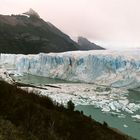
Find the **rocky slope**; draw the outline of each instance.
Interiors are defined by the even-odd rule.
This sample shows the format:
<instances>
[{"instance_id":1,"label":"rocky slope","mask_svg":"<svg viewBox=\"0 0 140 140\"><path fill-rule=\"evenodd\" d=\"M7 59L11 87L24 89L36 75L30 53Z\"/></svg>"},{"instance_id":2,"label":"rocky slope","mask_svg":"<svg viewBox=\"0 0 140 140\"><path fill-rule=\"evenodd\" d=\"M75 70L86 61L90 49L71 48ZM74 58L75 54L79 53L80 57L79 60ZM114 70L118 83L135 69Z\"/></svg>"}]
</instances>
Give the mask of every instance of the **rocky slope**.
<instances>
[{"instance_id":1,"label":"rocky slope","mask_svg":"<svg viewBox=\"0 0 140 140\"><path fill-rule=\"evenodd\" d=\"M65 34L49 22L46 22L42 19L40 17L34 10L30 9L29 11L21 15L10 15L12 16L6 15L0 15L0 53L13 53L30 54L34 54L42 52L48 53L49 52L63 52L68 51L77 50L78 46L78 44L70 39L70 37Z\"/></svg>"}]
</instances>

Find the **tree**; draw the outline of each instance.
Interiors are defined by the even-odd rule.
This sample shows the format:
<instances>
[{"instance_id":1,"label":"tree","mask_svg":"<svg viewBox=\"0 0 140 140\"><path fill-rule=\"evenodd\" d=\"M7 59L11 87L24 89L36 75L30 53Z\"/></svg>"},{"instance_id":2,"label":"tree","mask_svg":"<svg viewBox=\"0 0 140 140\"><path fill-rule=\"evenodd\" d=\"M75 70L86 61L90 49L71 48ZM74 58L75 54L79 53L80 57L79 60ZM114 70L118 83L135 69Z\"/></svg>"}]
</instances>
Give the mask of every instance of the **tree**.
<instances>
[{"instance_id":1,"label":"tree","mask_svg":"<svg viewBox=\"0 0 140 140\"><path fill-rule=\"evenodd\" d=\"M104 127L108 127L108 125L104 120L103 125Z\"/></svg>"},{"instance_id":2,"label":"tree","mask_svg":"<svg viewBox=\"0 0 140 140\"><path fill-rule=\"evenodd\" d=\"M71 100L67 102L67 108L72 111L74 111L75 106L73 102Z\"/></svg>"}]
</instances>

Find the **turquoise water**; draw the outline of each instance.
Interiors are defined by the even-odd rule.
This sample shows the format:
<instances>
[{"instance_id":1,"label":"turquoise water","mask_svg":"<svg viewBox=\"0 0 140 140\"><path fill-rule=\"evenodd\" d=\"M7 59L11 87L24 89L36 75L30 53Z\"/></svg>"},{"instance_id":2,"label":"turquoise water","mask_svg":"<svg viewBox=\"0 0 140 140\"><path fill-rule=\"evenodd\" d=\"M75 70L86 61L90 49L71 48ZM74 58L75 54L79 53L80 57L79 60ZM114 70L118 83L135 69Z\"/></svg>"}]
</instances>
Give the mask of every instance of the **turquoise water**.
<instances>
[{"instance_id":1,"label":"turquoise water","mask_svg":"<svg viewBox=\"0 0 140 140\"><path fill-rule=\"evenodd\" d=\"M81 112L81 109L84 113L84 114L88 116L91 115L91 117L97 121L101 122L102 124L104 121L108 123L108 125L114 128L116 128L125 133L128 134L128 135L138 139L139 140L140 140L140 122L133 121L133 120L129 114L124 112L122 112L122 113L127 116L124 118L119 118L115 115L113 115L109 113L105 113L101 112L101 110L100 109L96 109L94 106L90 105L78 105L80 106L76 106L76 110L80 110Z\"/></svg>"},{"instance_id":2,"label":"turquoise water","mask_svg":"<svg viewBox=\"0 0 140 140\"><path fill-rule=\"evenodd\" d=\"M64 80L54 79L38 76L36 76L29 74L25 74L22 76L13 77L16 81L21 82L26 84L41 85L49 84L64 83L72 83Z\"/></svg>"},{"instance_id":3,"label":"turquoise water","mask_svg":"<svg viewBox=\"0 0 140 140\"><path fill-rule=\"evenodd\" d=\"M133 137L138 139L139 140L140 140L140 121L137 120L131 117L131 115L133 115L140 114L140 110L137 111L133 114L129 114L125 112L120 112L125 115L125 118L121 117L119 117L116 115L109 113L103 113L100 109L96 109L94 106L90 105L85 105L87 106L81 105L77 106L76 105L76 110L80 110L81 112L81 109L84 113L84 114L88 116L91 115L92 118L102 123L104 122L104 121L108 123L108 125L114 128L116 128L125 133ZM127 96L129 97L127 97L130 103L131 102L136 103L140 103L140 91L129 91L128 95Z\"/></svg>"}]
</instances>

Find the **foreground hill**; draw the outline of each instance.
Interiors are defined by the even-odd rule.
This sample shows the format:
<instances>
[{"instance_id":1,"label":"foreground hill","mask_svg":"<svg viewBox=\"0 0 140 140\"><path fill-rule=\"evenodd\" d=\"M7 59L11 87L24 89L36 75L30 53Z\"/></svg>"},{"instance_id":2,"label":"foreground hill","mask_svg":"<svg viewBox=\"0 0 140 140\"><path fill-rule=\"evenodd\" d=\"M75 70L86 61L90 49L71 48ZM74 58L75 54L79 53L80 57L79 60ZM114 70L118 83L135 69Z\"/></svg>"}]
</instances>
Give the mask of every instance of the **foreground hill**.
<instances>
[{"instance_id":1,"label":"foreground hill","mask_svg":"<svg viewBox=\"0 0 140 140\"><path fill-rule=\"evenodd\" d=\"M103 125L93 120L89 117L84 116L83 114L77 111L75 112L69 109L65 109L63 106L52 102L49 98L36 95L32 93L27 93L19 89L15 86L10 85L4 82L0 81L0 139L3 140L132 140L124 135L114 131L108 127L106 123Z\"/></svg>"},{"instance_id":2,"label":"foreground hill","mask_svg":"<svg viewBox=\"0 0 140 140\"><path fill-rule=\"evenodd\" d=\"M12 16L4 15L0 15L0 53L13 53L30 54L34 54L42 52L48 53L49 52L59 52L72 51L77 50L78 46L78 44L72 40L71 40L69 36L68 36L62 32L57 28L55 26L48 22L46 22L42 19L41 19L37 13L31 9L27 13L26 11L25 15L10 15Z\"/></svg>"},{"instance_id":3,"label":"foreground hill","mask_svg":"<svg viewBox=\"0 0 140 140\"><path fill-rule=\"evenodd\" d=\"M78 42L79 46L78 49L81 50L105 50L105 48L99 46L91 42L87 39L83 37L78 37Z\"/></svg>"}]
</instances>

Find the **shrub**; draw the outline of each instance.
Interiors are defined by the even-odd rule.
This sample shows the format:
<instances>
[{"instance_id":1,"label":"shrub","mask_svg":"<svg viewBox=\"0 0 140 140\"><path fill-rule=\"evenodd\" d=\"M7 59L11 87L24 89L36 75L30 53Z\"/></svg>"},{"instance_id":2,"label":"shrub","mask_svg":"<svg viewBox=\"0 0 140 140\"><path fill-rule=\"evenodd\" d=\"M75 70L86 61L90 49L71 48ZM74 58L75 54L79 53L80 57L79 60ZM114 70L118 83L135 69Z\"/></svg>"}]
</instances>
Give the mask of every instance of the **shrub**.
<instances>
[{"instance_id":1,"label":"shrub","mask_svg":"<svg viewBox=\"0 0 140 140\"><path fill-rule=\"evenodd\" d=\"M73 102L71 100L67 102L67 108L72 111L74 111L75 106Z\"/></svg>"}]
</instances>

